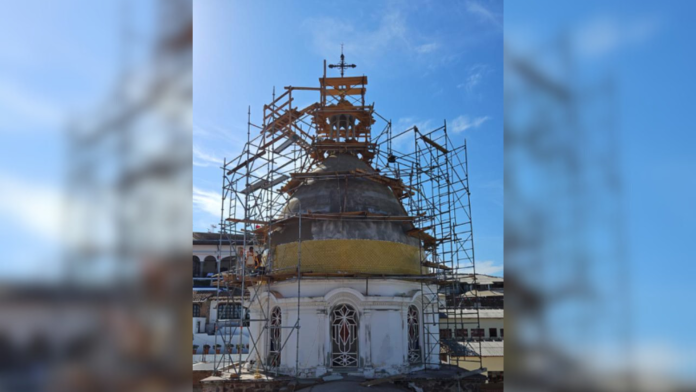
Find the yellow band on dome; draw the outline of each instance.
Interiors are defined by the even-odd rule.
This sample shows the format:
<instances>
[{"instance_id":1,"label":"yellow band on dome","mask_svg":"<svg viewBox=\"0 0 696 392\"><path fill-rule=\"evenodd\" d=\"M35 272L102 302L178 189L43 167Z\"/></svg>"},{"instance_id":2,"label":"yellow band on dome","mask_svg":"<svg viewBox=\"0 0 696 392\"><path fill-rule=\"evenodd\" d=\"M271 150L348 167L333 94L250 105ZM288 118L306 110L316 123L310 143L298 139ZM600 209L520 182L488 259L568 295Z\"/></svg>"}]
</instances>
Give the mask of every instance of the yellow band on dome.
<instances>
[{"instance_id":1,"label":"yellow band on dome","mask_svg":"<svg viewBox=\"0 0 696 392\"><path fill-rule=\"evenodd\" d=\"M301 272L330 273L359 273L387 275L415 275L420 274L420 260L418 247L395 242L358 239L339 239L335 240L319 240L303 241L301 248ZM298 260L298 243L296 242L276 246L273 260L272 273L295 272Z\"/></svg>"}]
</instances>

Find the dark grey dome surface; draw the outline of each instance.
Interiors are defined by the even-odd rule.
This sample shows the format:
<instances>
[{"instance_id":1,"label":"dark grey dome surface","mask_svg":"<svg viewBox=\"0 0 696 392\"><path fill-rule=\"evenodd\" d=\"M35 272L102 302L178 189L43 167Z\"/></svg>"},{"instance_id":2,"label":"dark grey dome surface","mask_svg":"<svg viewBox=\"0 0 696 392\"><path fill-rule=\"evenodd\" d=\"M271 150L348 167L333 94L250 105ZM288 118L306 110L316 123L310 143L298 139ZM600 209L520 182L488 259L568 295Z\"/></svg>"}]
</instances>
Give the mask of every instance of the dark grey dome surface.
<instances>
[{"instance_id":1,"label":"dark grey dome surface","mask_svg":"<svg viewBox=\"0 0 696 392\"><path fill-rule=\"evenodd\" d=\"M283 211L284 215L294 215L300 210L305 213L309 211L316 213L365 212L397 216L405 216L405 211L389 187L366 178L354 178L342 179L330 178L324 179L318 178L309 180L297 189ZM329 157L310 172L331 174L337 172L342 173L360 169L373 174L375 170L353 155L342 154L335 156Z\"/></svg>"},{"instance_id":2,"label":"dark grey dome surface","mask_svg":"<svg viewBox=\"0 0 696 392\"><path fill-rule=\"evenodd\" d=\"M281 217L296 215L298 211L316 213L365 212L394 216L407 216L405 211L388 186L365 178L329 179L318 178L309 180L297 189L283 210ZM418 246L418 240L405 234L403 222L367 220L317 220L307 219L302 222L302 240L361 239L382 240ZM311 173L343 173L359 169L374 173L374 169L356 157L344 154L328 158L317 166ZM297 241L300 231L297 223L286 225L278 231L272 234L272 242L277 245Z\"/></svg>"}]
</instances>

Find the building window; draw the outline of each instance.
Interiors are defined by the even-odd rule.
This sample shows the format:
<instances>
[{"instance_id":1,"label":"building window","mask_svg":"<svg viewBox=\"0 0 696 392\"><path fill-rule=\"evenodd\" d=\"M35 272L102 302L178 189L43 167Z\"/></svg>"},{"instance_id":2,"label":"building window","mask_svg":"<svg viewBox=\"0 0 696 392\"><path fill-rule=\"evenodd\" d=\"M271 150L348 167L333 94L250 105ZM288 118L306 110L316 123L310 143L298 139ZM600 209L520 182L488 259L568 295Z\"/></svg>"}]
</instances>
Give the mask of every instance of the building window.
<instances>
[{"instance_id":1,"label":"building window","mask_svg":"<svg viewBox=\"0 0 696 392\"><path fill-rule=\"evenodd\" d=\"M195 278L200 276L201 268L200 264L200 260L197 256L193 256L192 272L192 276Z\"/></svg>"},{"instance_id":2,"label":"building window","mask_svg":"<svg viewBox=\"0 0 696 392\"><path fill-rule=\"evenodd\" d=\"M271 313L270 342L269 353L269 357L268 362L271 367L277 367L280 365L281 343L281 335L282 317L282 313L279 307L274 307Z\"/></svg>"},{"instance_id":3,"label":"building window","mask_svg":"<svg viewBox=\"0 0 696 392\"><path fill-rule=\"evenodd\" d=\"M468 338L468 329L459 329L459 328L455 330L455 334L456 338L459 338L464 339Z\"/></svg>"},{"instance_id":4,"label":"building window","mask_svg":"<svg viewBox=\"0 0 696 392\"><path fill-rule=\"evenodd\" d=\"M193 317L200 317L200 304L193 304Z\"/></svg>"},{"instance_id":5,"label":"building window","mask_svg":"<svg viewBox=\"0 0 696 392\"><path fill-rule=\"evenodd\" d=\"M481 338L485 337L485 334L484 329L480 329L476 328L478 329L471 329L471 334L472 338Z\"/></svg>"},{"instance_id":6,"label":"building window","mask_svg":"<svg viewBox=\"0 0 696 392\"><path fill-rule=\"evenodd\" d=\"M500 334L501 338L504 338L504 330L502 327L500 330Z\"/></svg>"},{"instance_id":7,"label":"building window","mask_svg":"<svg viewBox=\"0 0 696 392\"><path fill-rule=\"evenodd\" d=\"M225 320L240 319L241 314L240 309L241 311L239 304L232 304L224 303L218 305L217 320Z\"/></svg>"},{"instance_id":8,"label":"building window","mask_svg":"<svg viewBox=\"0 0 696 392\"><path fill-rule=\"evenodd\" d=\"M417 308L415 306L411 305L408 310L407 322L408 326L408 355L410 363L416 363L420 362L421 356L420 343L419 339L420 335L419 320L419 316Z\"/></svg>"},{"instance_id":9,"label":"building window","mask_svg":"<svg viewBox=\"0 0 696 392\"><path fill-rule=\"evenodd\" d=\"M345 304L337 306L332 310L330 320L330 332L332 344L332 351L331 360L332 367L354 367L358 366L358 319L356 310L352 306Z\"/></svg>"},{"instance_id":10,"label":"building window","mask_svg":"<svg viewBox=\"0 0 696 392\"><path fill-rule=\"evenodd\" d=\"M495 328L489 328L489 337L492 338L497 338L497 329Z\"/></svg>"},{"instance_id":11,"label":"building window","mask_svg":"<svg viewBox=\"0 0 696 392\"><path fill-rule=\"evenodd\" d=\"M245 313L244 320L245 320L243 324L244 326L248 327L250 324L250 312L248 308L244 308L244 315Z\"/></svg>"},{"instance_id":12,"label":"building window","mask_svg":"<svg viewBox=\"0 0 696 392\"><path fill-rule=\"evenodd\" d=\"M452 331L449 329L440 329L440 338L448 339L452 337Z\"/></svg>"}]
</instances>

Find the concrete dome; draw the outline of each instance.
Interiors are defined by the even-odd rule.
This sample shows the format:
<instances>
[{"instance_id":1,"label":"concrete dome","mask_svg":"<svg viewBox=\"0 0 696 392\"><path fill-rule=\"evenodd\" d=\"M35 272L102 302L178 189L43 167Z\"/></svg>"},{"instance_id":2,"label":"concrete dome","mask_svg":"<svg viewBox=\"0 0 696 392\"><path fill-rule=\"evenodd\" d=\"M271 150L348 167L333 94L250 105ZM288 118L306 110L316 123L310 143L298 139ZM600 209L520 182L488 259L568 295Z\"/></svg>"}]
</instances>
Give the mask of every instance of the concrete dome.
<instances>
[{"instance_id":1,"label":"concrete dome","mask_svg":"<svg viewBox=\"0 0 696 392\"><path fill-rule=\"evenodd\" d=\"M327 179L309 179L304 185L299 187L288 202L282 213L285 216L295 215L300 210L304 213L310 211L314 213L367 212L395 216L406 216L405 211L388 186L365 178L352 178L339 180L335 178ZM356 157L350 155L343 154L329 157L310 172L331 174L338 173L345 173L359 169L369 173L375 173L374 169Z\"/></svg>"},{"instance_id":2,"label":"concrete dome","mask_svg":"<svg viewBox=\"0 0 696 392\"><path fill-rule=\"evenodd\" d=\"M301 230L297 221L291 221L271 234L271 243L275 251L275 266L290 270L292 264L296 265L299 237L302 241L302 271L373 273L386 274L416 274L420 272L419 241L405 233L412 226L407 222L382 221L371 219L315 219L303 218ZM392 216L406 216L406 212L389 187L366 178L335 179L329 176L309 179L297 189L282 212L281 217L294 216L297 212L319 214L354 212L364 212ZM369 173L376 171L367 164L353 155L343 154L327 158L311 172L331 174L349 172L359 169Z\"/></svg>"}]
</instances>

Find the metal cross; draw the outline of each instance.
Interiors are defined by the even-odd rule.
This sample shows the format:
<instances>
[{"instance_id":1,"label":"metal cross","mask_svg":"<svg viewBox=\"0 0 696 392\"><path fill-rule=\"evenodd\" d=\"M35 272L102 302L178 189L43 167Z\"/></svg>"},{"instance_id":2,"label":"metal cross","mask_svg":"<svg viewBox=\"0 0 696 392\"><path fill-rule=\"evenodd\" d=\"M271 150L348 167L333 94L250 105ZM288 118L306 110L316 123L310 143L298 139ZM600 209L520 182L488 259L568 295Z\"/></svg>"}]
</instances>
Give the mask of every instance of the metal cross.
<instances>
[{"instance_id":1,"label":"metal cross","mask_svg":"<svg viewBox=\"0 0 696 392\"><path fill-rule=\"evenodd\" d=\"M332 68L340 68L341 76L342 77L344 77L344 70L347 68L356 68L356 64L346 64L343 52L343 44L341 44L341 54L340 59L341 59L340 63L336 64L331 64L327 67L334 69Z\"/></svg>"}]
</instances>

